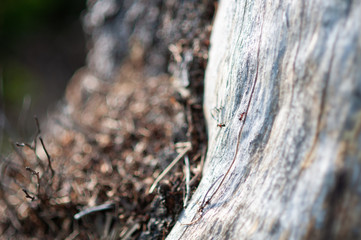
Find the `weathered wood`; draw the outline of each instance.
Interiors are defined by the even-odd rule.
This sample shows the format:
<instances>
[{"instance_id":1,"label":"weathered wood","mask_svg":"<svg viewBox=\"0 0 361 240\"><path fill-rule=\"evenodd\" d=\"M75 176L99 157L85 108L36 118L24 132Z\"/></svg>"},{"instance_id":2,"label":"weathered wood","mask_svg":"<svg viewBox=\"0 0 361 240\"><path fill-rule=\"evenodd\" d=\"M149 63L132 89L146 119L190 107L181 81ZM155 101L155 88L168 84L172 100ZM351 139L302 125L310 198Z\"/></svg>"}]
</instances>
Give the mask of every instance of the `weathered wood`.
<instances>
[{"instance_id":1,"label":"weathered wood","mask_svg":"<svg viewBox=\"0 0 361 240\"><path fill-rule=\"evenodd\" d=\"M211 39L211 47L205 82L205 113L208 121L209 145L203 179L189 206L184 212L167 239L355 239L361 237L361 57L361 1L347 1L232 1L220 1ZM225 181L204 210L204 215L199 222L189 226L180 224L192 221L207 191L212 187L216 189L220 176L226 173L234 157L236 161ZM217 129L217 122L210 116L213 108L218 108L218 120L227 126ZM244 111L243 120L238 120Z\"/></svg>"}]
</instances>

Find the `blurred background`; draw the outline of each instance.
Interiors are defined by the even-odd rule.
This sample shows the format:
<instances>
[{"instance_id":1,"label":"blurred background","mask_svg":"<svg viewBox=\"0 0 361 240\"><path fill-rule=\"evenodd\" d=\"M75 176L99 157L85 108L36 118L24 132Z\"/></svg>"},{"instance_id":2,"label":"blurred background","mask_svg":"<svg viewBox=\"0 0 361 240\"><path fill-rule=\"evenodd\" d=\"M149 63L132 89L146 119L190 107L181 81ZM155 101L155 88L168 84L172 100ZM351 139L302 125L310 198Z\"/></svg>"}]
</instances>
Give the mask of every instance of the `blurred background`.
<instances>
[{"instance_id":1,"label":"blurred background","mask_svg":"<svg viewBox=\"0 0 361 240\"><path fill-rule=\"evenodd\" d=\"M86 6L86 0L0 0L0 155L10 151L9 139L16 140L26 140L35 133L35 124L32 116L36 115L40 118L46 114L47 110L52 108L63 95L67 82L75 71L85 64L86 46L80 18Z\"/></svg>"}]
</instances>

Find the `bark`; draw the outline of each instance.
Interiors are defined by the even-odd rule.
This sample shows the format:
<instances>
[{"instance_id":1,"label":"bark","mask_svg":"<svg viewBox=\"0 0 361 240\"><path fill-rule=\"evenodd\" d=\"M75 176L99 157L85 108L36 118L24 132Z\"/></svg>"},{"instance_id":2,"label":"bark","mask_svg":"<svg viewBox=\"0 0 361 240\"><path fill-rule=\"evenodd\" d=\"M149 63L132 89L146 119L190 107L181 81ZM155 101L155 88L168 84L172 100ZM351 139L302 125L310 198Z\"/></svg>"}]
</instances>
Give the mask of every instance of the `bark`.
<instances>
[{"instance_id":1,"label":"bark","mask_svg":"<svg viewBox=\"0 0 361 240\"><path fill-rule=\"evenodd\" d=\"M361 134L361 42L360 38L361 24L361 1L229 1L220 1L211 36L211 46L205 80L205 96L204 107L208 125L209 143L203 178L189 206L184 212L167 239L359 239L361 235ZM201 205L201 201L207 201L224 177L233 160L234 164L219 189L207 205ZM197 219L198 209L204 206L204 216L196 223L189 225L182 224ZM217 123L225 123L225 128L216 127Z\"/></svg>"}]
</instances>

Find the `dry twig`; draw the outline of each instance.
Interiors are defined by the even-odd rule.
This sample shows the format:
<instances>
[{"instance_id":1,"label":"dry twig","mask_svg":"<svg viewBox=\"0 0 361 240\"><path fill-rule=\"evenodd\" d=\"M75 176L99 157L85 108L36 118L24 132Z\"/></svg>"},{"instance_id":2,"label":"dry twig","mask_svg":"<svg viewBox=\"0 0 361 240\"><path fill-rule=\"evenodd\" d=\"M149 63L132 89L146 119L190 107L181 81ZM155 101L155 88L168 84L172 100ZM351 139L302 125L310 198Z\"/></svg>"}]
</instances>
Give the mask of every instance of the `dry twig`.
<instances>
[{"instance_id":1,"label":"dry twig","mask_svg":"<svg viewBox=\"0 0 361 240\"><path fill-rule=\"evenodd\" d=\"M30 172L31 174L36 176L37 178L37 196L39 199L40 193L40 177L39 172L37 172L29 167L26 167L26 170Z\"/></svg>"},{"instance_id":2,"label":"dry twig","mask_svg":"<svg viewBox=\"0 0 361 240\"><path fill-rule=\"evenodd\" d=\"M46 149L42 138L40 137L39 137L41 144L45 153L46 153L48 161L48 164L52 174L52 178L54 176L55 172L52 167L51 162L51 158L47 151L47 149Z\"/></svg>"},{"instance_id":3,"label":"dry twig","mask_svg":"<svg viewBox=\"0 0 361 240\"><path fill-rule=\"evenodd\" d=\"M27 190L23 188L22 190L25 194L26 196L24 197L31 199L31 201L34 201L35 199L35 197L30 195Z\"/></svg>"},{"instance_id":4,"label":"dry twig","mask_svg":"<svg viewBox=\"0 0 361 240\"><path fill-rule=\"evenodd\" d=\"M114 209L115 206L114 203L104 203L106 204L97 205L99 206L91 207L87 208L80 212L74 215L74 219L78 220L86 215L96 212L110 210L110 209Z\"/></svg>"},{"instance_id":5,"label":"dry twig","mask_svg":"<svg viewBox=\"0 0 361 240\"><path fill-rule=\"evenodd\" d=\"M156 179L152 185L149 190L149 193L152 193L157 185L160 181L175 165L190 149L191 151L191 143L187 141L186 146L178 155L168 166Z\"/></svg>"},{"instance_id":6,"label":"dry twig","mask_svg":"<svg viewBox=\"0 0 361 240\"><path fill-rule=\"evenodd\" d=\"M187 205L190 193L190 170L189 157L187 155L184 157L185 167L185 183L186 181L185 190L185 197L183 203L183 207L186 207Z\"/></svg>"}]
</instances>

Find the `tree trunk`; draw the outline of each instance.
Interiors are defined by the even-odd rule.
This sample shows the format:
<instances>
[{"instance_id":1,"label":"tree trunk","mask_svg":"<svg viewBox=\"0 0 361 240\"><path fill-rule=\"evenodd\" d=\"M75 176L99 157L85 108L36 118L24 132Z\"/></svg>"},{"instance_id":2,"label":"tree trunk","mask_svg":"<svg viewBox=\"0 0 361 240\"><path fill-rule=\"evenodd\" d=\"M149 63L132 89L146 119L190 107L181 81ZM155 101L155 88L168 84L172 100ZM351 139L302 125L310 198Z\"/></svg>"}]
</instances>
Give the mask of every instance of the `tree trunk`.
<instances>
[{"instance_id":1,"label":"tree trunk","mask_svg":"<svg viewBox=\"0 0 361 240\"><path fill-rule=\"evenodd\" d=\"M222 0L219 5L211 36L211 46L205 80L205 96L204 107L208 125L209 143L203 178L189 206L184 212L167 239L359 239L361 235L361 106L361 42L360 38L361 24L361 1L226 1ZM225 127L217 127L221 122ZM212 196L219 185L219 190Z\"/></svg>"}]
</instances>

